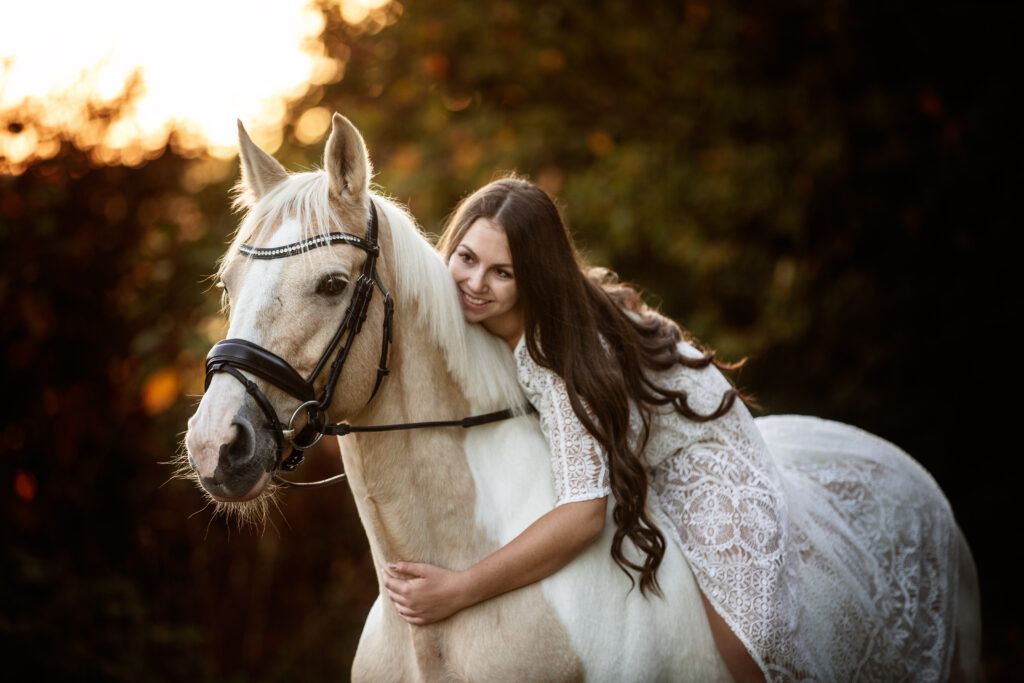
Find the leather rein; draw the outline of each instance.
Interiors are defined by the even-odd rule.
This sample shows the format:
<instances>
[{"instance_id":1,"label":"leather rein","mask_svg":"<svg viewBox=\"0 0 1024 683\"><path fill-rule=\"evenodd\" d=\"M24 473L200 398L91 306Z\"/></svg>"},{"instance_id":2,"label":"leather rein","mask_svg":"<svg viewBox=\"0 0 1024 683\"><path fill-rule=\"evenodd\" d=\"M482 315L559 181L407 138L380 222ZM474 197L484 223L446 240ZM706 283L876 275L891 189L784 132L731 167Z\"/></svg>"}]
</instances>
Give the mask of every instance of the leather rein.
<instances>
[{"instance_id":1,"label":"leather rein","mask_svg":"<svg viewBox=\"0 0 1024 683\"><path fill-rule=\"evenodd\" d=\"M345 423L329 423L327 413L344 365L356 337L362 328L375 288L384 296L384 315L380 358L376 380L370 399L375 396L389 370L388 360L393 328L394 300L380 281L376 266L380 250L378 240L379 222L375 204L371 199L369 219L365 238L346 233L334 232L313 237L281 247L264 248L241 244L237 250L246 258L266 260L290 257L321 247L344 244L362 249L367 254L350 303L336 332L308 378L303 378L288 362L267 349L242 338L226 339L216 343L207 355L205 385L207 390L215 373L226 373L238 380L264 413L276 443L275 483L292 487L316 488L338 483L347 476L343 473L316 482L295 482L279 477L277 470L292 471L303 462L305 451L314 446L326 435L342 436L350 433L375 432L446 427L471 427L499 421L532 412L532 406L516 409L508 409L461 419L371 426L355 426ZM244 371L264 380L300 401L286 425L280 421L272 404L257 384L246 376ZM322 390L318 396L313 384L330 361L330 367ZM306 424L298 433L294 426L295 420L304 410L307 416ZM291 446L291 452L285 457L286 444Z\"/></svg>"}]
</instances>

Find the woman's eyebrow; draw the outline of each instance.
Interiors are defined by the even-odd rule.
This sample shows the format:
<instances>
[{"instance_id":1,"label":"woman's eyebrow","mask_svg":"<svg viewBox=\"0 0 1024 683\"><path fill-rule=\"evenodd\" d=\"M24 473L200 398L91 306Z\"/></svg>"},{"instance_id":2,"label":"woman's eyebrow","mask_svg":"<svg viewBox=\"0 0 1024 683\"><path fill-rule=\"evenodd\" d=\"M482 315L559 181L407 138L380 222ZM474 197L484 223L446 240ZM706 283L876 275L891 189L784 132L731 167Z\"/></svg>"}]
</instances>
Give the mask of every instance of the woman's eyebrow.
<instances>
[{"instance_id":1,"label":"woman's eyebrow","mask_svg":"<svg viewBox=\"0 0 1024 683\"><path fill-rule=\"evenodd\" d=\"M456 249L463 249L469 253L475 260L480 260L474 251L474 250L464 243L460 243ZM490 267L505 269L510 270L514 270L512 263L498 263L493 265Z\"/></svg>"}]
</instances>

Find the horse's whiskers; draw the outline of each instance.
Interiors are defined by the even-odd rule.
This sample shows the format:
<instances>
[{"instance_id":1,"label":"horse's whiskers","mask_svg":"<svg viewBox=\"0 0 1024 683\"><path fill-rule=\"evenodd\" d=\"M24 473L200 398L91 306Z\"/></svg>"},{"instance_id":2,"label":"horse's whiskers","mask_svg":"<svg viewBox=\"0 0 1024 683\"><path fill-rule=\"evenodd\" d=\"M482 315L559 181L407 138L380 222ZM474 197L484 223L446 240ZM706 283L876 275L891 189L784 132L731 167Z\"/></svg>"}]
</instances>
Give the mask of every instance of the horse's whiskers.
<instances>
[{"instance_id":1,"label":"horse's whiskers","mask_svg":"<svg viewBox=\"0 0 1024 683\"><path fill-rule=\"evenodd\" d=\"M234 523L240 529L251 529L260 533L264 533L269 522L273 526L269 513L271 502L280 512L280 508L277 502L276 487L270 487L267 491L254 499L242 502L223 503L210 498L214 502L215 506L213 517L222 517L229 523Z\"/></svg>"},{"instance_id":2,"label":"horse's whiskers","mask_svg":"<svg viewBox=\"0 0 1024 683\"><path fill-rule=\"evenodd\" d=\"M236 523L239 529L248 528L264 533L268 523L274 526L269 514L271 504L284 518L280 504L278 493L281 487L272 484L258 497L250 501L225 503L217 500L200 486L207 502L205 506L195 512L193 516L206 510L212 505L214 509L211 520L220 516L230 523ZM178 479L198 482L198 476L191 466L184 437L182 438L175 454L171 460L159 463L173 468L169 477L161 486Z\"/></svg>"}]
</instances>

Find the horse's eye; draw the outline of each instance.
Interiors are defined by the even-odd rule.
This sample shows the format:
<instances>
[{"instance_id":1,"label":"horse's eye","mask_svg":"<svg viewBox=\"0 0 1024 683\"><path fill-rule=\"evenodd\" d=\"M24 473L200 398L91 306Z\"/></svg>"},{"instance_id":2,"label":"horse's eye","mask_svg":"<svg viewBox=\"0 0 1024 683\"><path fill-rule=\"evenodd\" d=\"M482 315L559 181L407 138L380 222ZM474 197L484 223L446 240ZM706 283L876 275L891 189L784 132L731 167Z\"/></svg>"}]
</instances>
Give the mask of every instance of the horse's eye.
<instances>
[{"instance_id":1,"label":"horse's eye","mask_svg":"<svg viewBox=\"0 0 1024 683\"><path fill-rule=\"evenodd\" d=\"M348 282L339 274L328 274L322 277L317 287L317 293L326 296L336 296L342 294Z\"/></svg>"}]
</instances>

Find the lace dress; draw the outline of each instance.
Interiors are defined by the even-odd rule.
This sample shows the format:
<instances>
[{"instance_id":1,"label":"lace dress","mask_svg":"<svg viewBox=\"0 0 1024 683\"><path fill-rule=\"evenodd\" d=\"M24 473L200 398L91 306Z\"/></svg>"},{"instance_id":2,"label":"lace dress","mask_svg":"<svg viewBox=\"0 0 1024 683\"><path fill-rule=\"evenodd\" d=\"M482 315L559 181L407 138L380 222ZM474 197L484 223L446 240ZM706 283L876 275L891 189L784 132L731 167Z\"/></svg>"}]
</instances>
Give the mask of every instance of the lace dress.
<instances>
[{"instance_id":1,"label":"lace dress","mask_svg":"<svg viewBox=\"0 0 1024 683\"><path fill-rule=\"evenodd\" d=\"M650 506L665 521L664 534L675 534L702 592L742 642L770 681L933 681L946 679L951 661L957 579L958 531L947 503L934 481L919 465L892 444L850 426L814 418L787 416L755 420L739 401L725 416L702 424L688 420L671 409L656 410L644 455L651 487ZM602 449L573 414L562 378L535 363L521 339L514 352L519 380L539 414L542 428L551 448L557 505L610 495L608 473ZM680 366L657 376L662 385L687 392L691 408L706 415L715 409L729 384L715 367L696 370ZM681 344L683 354L699 356L694 348Z\"/></svg>"}]
</instances>

